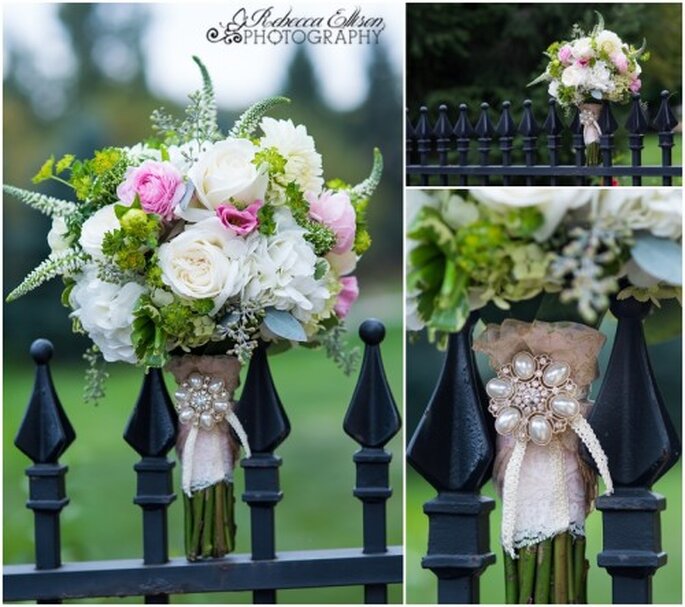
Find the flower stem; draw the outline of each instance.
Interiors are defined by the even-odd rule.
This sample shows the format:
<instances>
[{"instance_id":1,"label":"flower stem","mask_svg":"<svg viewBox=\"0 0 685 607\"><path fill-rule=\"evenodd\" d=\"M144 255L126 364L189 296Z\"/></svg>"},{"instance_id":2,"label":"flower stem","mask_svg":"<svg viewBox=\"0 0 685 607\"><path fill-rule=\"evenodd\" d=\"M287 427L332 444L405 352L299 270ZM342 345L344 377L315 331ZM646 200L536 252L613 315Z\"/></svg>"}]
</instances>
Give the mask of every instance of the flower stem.
<instances>
[{"instance_id":1,"label":"flower stem","mask_svg":"<svg viewBox=\"0 0 685 607\"><path fill-rule=\"evenodd\" d=\"M576 602L584 604L587 603L587 571L588 565L585 556L586 541L584 537L579 537L575 539L574 550L574 583L576 587Z\"/></svg>"},{"instance_id":2,"label":"flower stem","mask_svg":"<svg viewBox=\"0 0 685 607\"><path fill-rule=\"evenodd\" d=\"M533 592L535 576L536 546L529 546L519 549L519 555L518 573L519 581L519 604L527 604L533 602Z\"/></svg>"},{"instance_id":3,"label":"flower stem","mask_svg":"<svg viewBox=\"0 0 685 607\"><path fill-rule=\"evenodd\" d=\"M190 554L191 541L193 526L193 513L191 500L183 490L184 510L184 546L186 555Z\"/></svg>"},{"instance_id":4,"label":"flower stem","mask_svg":"<svg viewBox=\"0 0 685 607\"><path fill-rule=\"evenodd\" d=\"M554 560L554 603L559 604L568 604L568 570L567 561L568 557L567 550L568 544L566 534L561 533L553 538Z\"/></svg>"},{"instance_id":5,"label":"flower stem","mask_svg":"<svg viewBox=\"0 0 685 607\"><path fill-rule=\"evenodd\" d=\"M202 554L203 558L211 557L213 552L213 529L215 505L213 486L200 491L203 495L205 504L205 510L203 518L202 533Z\"/></svg>"},{"instance_id":6,"label":"flower stem","mask_svg":"<svg viewBox=\"0 0 685 607\"><path fill-rule=\"evenodd\" d=\"M567 544L567 573L568 595L568 602L574 605L577 601L577 587L575 583L574 568L574 556L573 536L569 533L565 533Z\"/></svg>"},{"instance_id":7,"label":"flower stem","mask_svg":"<svg viewBox=\"0 0 685 607\"><path fill-rule=\"evenodd\" d=\"M202 492L197 492L192 495L192 531L190 545L187 555L188 560L192 561L197 560L200 553L200 546L202 526L204 506L204 496Z\"/></svg>"},{"instance_id":8,"label":"flower stem","mask_svg":"<svg viewBox=\"0 0 685 607\"><path fill-rule=\"evenodd\" d=\"M230 552L234 550L235 544L236 527L234 513L235 500L233 490L233 483L224 483L225 497L224 501L225 515L225 523L228 536L227 541L227 551Z\"/></svg>"},{"instance_id":9,"label":"flower stem","mask_svg":"<svg viewBox=\"0 0 685 607\"><path fill-rule=\"evenodd\" d=\"M224 483L218 483L213 487L215 500L214 522L213 526L214 534L214 552L213 556L218 557L225 555L227 551L225 516L224 499L225 501L225 492Z\"/></svg>"},{"instance_id":10,"label":"flower stem","mask_svg":"<svg viewBox=\"0 0 685 607\"><path fill-rule=\"evenodd\" d=\"M536 573L535 586L535 604L545 604L549 603L550 589L550 580L552 560L552 542L550 538L538 544L537 549Z\"/></svg>"},{"instance_id":11,"label":"flower stem","mask_svg":"<svg viewBox=\"0 0 685 607\"><path fill-rule=\"evenodd\" d=\"M505 591L505 602L508 604L516 604L518 601L518 578L517 565L513 558L504 550Z\"/></svg>"}]
</instances>

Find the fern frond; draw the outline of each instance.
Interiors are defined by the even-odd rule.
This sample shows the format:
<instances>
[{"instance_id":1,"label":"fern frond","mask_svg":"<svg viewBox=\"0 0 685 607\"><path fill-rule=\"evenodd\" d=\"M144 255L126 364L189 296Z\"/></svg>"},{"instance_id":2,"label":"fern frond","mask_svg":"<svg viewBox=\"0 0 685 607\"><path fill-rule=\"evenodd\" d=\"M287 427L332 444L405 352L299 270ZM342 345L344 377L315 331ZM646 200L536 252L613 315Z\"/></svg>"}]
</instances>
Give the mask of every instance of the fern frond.
<instances>
[{"instance_id":1,"label":"fern frond","mask_svg":"<svg viewBox=\"0 0 685 607\"><path fill-rule=\"evenodd\" d=\"M290 103L290 99L282 96L273 96L256 103L246 110L238 119L229 133L229 137L240 138L247 138L252 135L259 125L261 118L269 112L275 106L286 103Z\"/></svg>"},{"instance_id":2,"label":"fern frond","mask_svg":"<svg viewBox=\"0 0 685 607\"><path fill-rule=\"evenodd\" d=\"M6 301L11 302L21 297L52 278L59 275L78 272L82 267L85 262L85 256L82 251L73 249L68 249L65 251L61 251L57 253L53 253L36 267L33 271L29 273L19 286L16 288L7 296Z\"/></svg>"},{"instance_id":3,"label":"fern frond","mask_svg":"<svg viewBox=\"0 0 685 607\"><path fill-rule=\"evenodd\" d=\"M372 170L368 178L352 188L352 193L360 198L370 198L373 194L379 184L383 170L383 156L378 148L374 148L374 157Z\"/></svg>"},{"instance_id":4,"label":"fern frond","mask_svg":"<svg viewBox=\"0 0 685 607\"><path fill-rule=\"evenodd\" d=\"M49 216L55 216L64 218L78 211L77 205L70 201L60 199L40 193L22 189L9 185L3 185L3 191L31 207Z\"/></svg>"}]
</instances>

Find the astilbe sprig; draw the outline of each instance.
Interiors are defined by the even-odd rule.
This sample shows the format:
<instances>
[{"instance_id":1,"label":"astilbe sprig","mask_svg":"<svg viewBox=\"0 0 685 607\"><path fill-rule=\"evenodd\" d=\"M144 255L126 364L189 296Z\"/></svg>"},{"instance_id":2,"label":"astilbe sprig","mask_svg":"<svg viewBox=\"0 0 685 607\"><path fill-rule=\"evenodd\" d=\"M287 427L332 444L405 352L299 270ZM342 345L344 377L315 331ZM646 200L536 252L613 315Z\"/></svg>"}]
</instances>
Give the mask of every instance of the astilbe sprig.
<instances>
[{"instance_id":1,"label":"astilbe sprig","mask_svg":"<svg viewBox=\"0 0 685 607\"><path fill-rule=\"evenodd\" d=\"M56 198L42 193L34 192L8 185L3 185L3 191L8 194L16 198L28 206L48 216L65 218L78 212L78 206L73 202Z\"/></svg>"}]
</instances>

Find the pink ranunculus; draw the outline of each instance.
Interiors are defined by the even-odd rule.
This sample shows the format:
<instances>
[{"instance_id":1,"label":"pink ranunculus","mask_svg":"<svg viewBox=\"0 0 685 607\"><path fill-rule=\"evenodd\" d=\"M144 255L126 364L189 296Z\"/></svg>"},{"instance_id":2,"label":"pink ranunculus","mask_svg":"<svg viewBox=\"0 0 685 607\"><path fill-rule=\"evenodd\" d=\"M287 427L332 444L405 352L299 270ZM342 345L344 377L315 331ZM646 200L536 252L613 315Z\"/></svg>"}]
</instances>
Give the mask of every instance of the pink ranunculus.
<instances>
[{"instance_id":1,"label":"pink ranunculus","mask_svg":"<svg viewBox=\"0 0 685 607\"><path fill-rule=\"evenodd\" d=\"M117 188L117 197L126 204L132 204L137 193L142 207L146 212L158 214L166 220L171 220L174 215L174 209L184 196L185 186L181 172L172 163L147 160L137 167L129 167L126 172L125 179Z\"/></svg>"},{"instance_id":2,"label":"pink ranunculus","mask_svg":"<svg viewBox=\"0 0 685 607\"><path fill-rule=\"evenodd\" d=\"M256 200L244 209L240 210L231 204L222 204L217 207L216 213L224 227L232 231L239 236L246 236L252 232L258 227L259 223L257 215L263 203L261 200Z\"/></svg>"},{"instance_id":3,"label":"pink ranunculus","mask_svg":"<svg viewBox=\"0 0 685 607\"><path fill-rule=\"evenodd\" d=\"M641 87L642 84L640 78L636 78L630 83L629 88L631 92L636 93L640 91Z\"/></svg>"},{"instance_id":4,"label":"pink ranunculus","mask_svg":"<svg viewBox=\"0 0 685 607\"><path fill-rule=\"evenodd\" d=\"M624 74L628 69L629 64L626 55L622 52L618 51L611 54L610 57L611 60L621 74Z\"/></svg>"},{"instance_id":5,"label":"pink ranunculus","mask_svg":"<svg viewBox=\"0 0 685 607\"><path fill-rule=\"evenodd\" d=\"M572 61L573 54L571 45L566 44L559 49L558 55L558 59L564 64L570 64Z\"/></svg>"},{"instance_id":6,"label":"pink ranunculus","mask_svg":"<svg viewBox=\"0 0 685 607\"><path fill-rule=\"evenodd\" d=\"M352 305L357 299L359 295L359 291L357 278L354 276L347 276L340 279L342 288L338 295L334 308L335 312L339 318L345 318L349 312Z\"/></svg>"},{"instance_id":7,"label":"pink ranunculus","mask_svg":"<svg viewBox=\"0 0 685 607\"><path fill-rule=\"evenodd\" d=\"M310 205L309 214L312 219L323 224L332 229L336 236L336 244L331 251L340 254L349 251L353 246L356 230L356 215L347 193L342 191L336 192L325 190L318 197L309 191L305 196Z\"/></svg>"},{"instance_id":8,"label":"pink ranunculus","mask_svg":"<svg viewBox=\"0 0 685 607\"><path fill-rule=\"evenodd\" d=\"M587 58L581 58L576 61L576 64L584 68L588 66L589 64L589 59Z\"/></svg>"}]
</instances>

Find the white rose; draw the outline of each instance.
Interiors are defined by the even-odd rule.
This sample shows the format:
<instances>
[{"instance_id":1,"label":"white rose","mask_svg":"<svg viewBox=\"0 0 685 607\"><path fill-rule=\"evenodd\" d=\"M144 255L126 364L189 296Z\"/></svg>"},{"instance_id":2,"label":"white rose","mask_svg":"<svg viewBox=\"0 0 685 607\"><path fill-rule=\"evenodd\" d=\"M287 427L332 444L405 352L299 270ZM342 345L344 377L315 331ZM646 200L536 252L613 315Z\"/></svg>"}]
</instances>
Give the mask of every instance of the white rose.
<instances>
[{"instance_id":1,"label":"white rose","mask_svg":"<svg viewBox=\"0 0 685 607\"><path fill-rule=\"evenodd\" d=\"M585 84L587 79L589 70L586 68L577 64L573 64L563 70L561 77L562 82L565 86L572 87L579 87Z\"/></svg>"},{"instance_id":2,"label":"white rose","mask_svg":"<svg viewBox=\"0 0 685 607\"><path fill-rule=\"evenodd\" d=\"M193 201L189 208L177 212L179 216L189 221L200 221L214 215L217 207L230 202L244 207L258 200L263 200L268 182L268 176L252 162L258 149L248 139L227 139L213 144L199 158L187 174L194 185L197 201Z\"/></svg>"},{"instance_id":3,"label":"white rose","mask_svg":"<svg viewBox=\"0 0 685 607\"><path fill-rule=\"evenodd\" d=\"M571 47L573 56L576 60L589 59L594 56L594 52L591 45L591 41L589 37L584 37L577 40L573 43Z\"/></svg>"},{"instance_id":4,"label":"white rose","mask_svg":"<svg viewBox=\"0 0 685 607\"><path fill-rule=\"evenodd\" d=\"M212 299L214 303L213 315L221 308L228 298L238 294L244 286L246 280L243 261L249 251L247 240L236 236L222 225L218 217L212 217L188 227L179 235L159 248L159 265L162 271L162 279L176 295L188 299Z\"/></svg>"},{"instance_id":5,"label":"white rose","mask_svg":"<svg viewBox=\"0 0 685 607\"><path fill-rule=\"evenodd\" d=\"M132 282L121 285L101 281L97 277L97 269L91 266L80 275L70 294L70 303L74 310L71 315L78 319L90 338L101 351L104 359L109 362L123 361L132 364L137 362L131 340L133 318L133 311L139 298L146 290L142 285Z\"/></svg>"},{"instance_id":6,"label":"white rose","mask_svg":"<svg viewBox=\"0 0 685 607\"><path fill-rule=\"evenodd\" d=\"M496 187L498 188L470 189L472 196L481 203L493 209L503 210L509 207L535 207L543 214L543 224L533 235L538 242L543 242L549 239L569 211L586 205L593 199L594 193L590 190L556 189L537 187Z\"/></svg>"},{"instance_id":7,"label":"white rose","mask_svg":"<svg viewBox=\"0 0 685 607\"><path fill-rule=\"evenodd\" d=\"M656 188L643 190L613 189L601 190L594 208L595 215L607 219L613 219L635 230L649 230L654 236L676 240L682 237L682 222L683 212L681 191L671 188Z\"/></svg>"},{"instance_id":8,"label":"white rose","mask_svg":"<svg viewBox=\"0 0 685 607\"><path fill-rule=\"evenodd\" d=\"M71 238L67 239L66 236L68 232L68 228L66 223L62 217L54 217L52 221L52 226L46 237L52 253L57 253L67 250L71 244Z\"/></svg>"},{"instance_id":9,"label":"white rose","mask_svg":"<svg viewBox=\"0 0 685 607\"><path fill-rule=\"evenodd\" d=\"M79 240L79 243L85 252L89 254L94 260L101 260L105 258L102 252L102 246L105 234L121 227L114 210L115 204L111 204L100 209L84 222Z\"/></svg>"},{"instance_id":10,"label":"white rose","mask_svg":"<svg viewBox=\"0 0 685 607\"><path fill-rule=\"evenodd\" d=\"M617 34L609 30L602 30L596 37L597 48L604 51L610 55L621 50L623 43Z\"/></svg>"}]
</instances>

